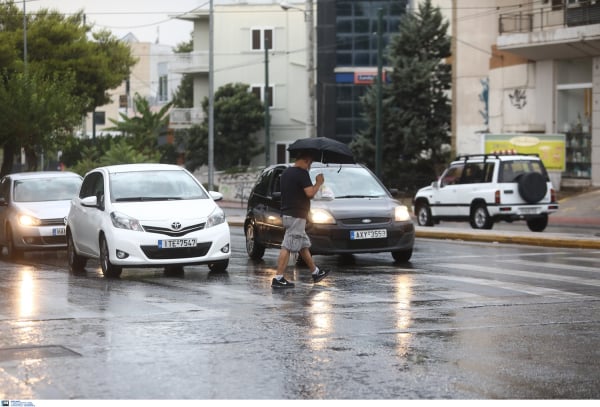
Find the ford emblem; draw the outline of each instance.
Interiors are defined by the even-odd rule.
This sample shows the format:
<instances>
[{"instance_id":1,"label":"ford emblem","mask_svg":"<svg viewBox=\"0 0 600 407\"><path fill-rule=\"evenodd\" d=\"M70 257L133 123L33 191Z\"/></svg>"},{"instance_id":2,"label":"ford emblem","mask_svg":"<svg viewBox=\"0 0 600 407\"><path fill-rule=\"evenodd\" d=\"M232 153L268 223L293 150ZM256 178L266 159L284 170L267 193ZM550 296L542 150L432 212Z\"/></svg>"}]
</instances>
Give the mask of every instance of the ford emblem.
<instances>
[{"instance_id":1,"label":"ford emblem","mask_svg":"<svg viewBox=\"0 0 600 407\"><path fill-rule=\"evenodd\" d=\"M366 219L362 219L362 223L367 224L371 223L372 222L371 219L365 218Z\"/></svg>"},{"instance_id":2,"label":"ford emblem","mask_svg":"<svg viewBox=\"0 0 600 407\"><path fill-rule=\"evenodd\" d=\"M181 229L181 223L179 222L173 222L171 225L171 226L173 230L177 230Z\"/></svg>"}]
</instances>

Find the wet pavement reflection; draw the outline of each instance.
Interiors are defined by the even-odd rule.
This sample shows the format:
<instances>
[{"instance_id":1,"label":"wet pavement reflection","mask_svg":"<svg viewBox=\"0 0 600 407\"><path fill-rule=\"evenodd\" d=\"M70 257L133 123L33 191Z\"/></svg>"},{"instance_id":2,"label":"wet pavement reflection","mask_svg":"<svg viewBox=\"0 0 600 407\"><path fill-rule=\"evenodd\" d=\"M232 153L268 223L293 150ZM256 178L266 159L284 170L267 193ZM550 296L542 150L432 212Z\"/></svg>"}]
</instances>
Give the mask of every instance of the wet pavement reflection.
<instances>
[{"instance_id":1,"label":"wet pavement reflection","mask_svg":"<svg viewBox=\"0 0 600 407\"><path fill-rule=\"evenodd\" d=\"M18 264L0 259L0 323L0 397L4 399L479 399L599 398L600 356L597 337L600 332L600 251L419 240L411 263L394 263L390 254L351 256L316 256L317 263L334 271L319 285L313 285L307 268L291 267L289 277L298 283L294 290L275 290L270 287L278 252L268 249L262 262L250 261L245 254L242 230L232 229L234 256L226 273L211 273L206 266L187 267L182 274L166 274L160 269L124 270L120 279L106 279L93 261L82 275L68 274L64 252L27 254Z\"/></svg>"}]
</instances>

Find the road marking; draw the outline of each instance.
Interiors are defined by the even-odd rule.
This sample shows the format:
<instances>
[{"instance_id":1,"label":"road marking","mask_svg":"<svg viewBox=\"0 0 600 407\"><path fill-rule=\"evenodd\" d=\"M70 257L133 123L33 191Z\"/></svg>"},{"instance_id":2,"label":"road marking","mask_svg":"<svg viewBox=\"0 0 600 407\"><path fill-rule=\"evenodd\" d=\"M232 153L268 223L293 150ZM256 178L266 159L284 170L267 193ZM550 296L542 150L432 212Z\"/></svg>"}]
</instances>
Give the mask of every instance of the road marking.
<instances>
[{"instance_id":1,"label":"road marking","mask_svg":"<svg viewBox=\"0 0 600 407\"><path fill-rule=\"evenodd\" d=\"M573 271L583 271L596 273L600 273L600 269L597 267L581 266L569 264L560 264L544 262L542 265L544 268L564 270ZM513 263L511 264L528 265L537 267L541 266L539 262L525 260L511 259L506 259L504 260L500 260L500 262ZM600 258L593 261L600 263Z\"/></svg>"},{"instance_id":2,"label":"road marking","mask_svg":"<svg viewBox=\"0 0 600 407\"><path fill-rule=\"evenodd\" d=\"M543 272L534 272L522 270L508 270L501 268L491 267L469 264L462 264L442 263L437 265L438 267L472 271L497 275L500 274L537 279L541 279L564 282L575 284L595 286L596 287L600 287L600 280L594 279L589 279L567 276L555 275L547 274Z\"/></svg>"}]
</instances>

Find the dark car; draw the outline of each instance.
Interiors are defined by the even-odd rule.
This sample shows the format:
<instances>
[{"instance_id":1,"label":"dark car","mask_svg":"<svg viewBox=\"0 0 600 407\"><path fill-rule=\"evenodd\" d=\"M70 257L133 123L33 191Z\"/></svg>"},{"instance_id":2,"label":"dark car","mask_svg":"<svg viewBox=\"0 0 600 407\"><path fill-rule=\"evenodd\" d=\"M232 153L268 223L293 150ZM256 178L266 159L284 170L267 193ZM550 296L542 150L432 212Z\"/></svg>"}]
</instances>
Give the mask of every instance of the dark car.
<instances>
[{"instance_id":1,"label":"dark car","mask_svg":"<svg viewBox=\"0 0 600 407\"><path fill-rule=\"evenodd\" d=\"M370 170L360 164L329 164L313 163L310 173L313 183L318 172L324 174L325 182L311 202L311 209L306 230L312 242L311 253L327 255L390 252L395 260L405 262L411 258L414 244L415 229L407 207L397 201ZM254 259L261 259L266 248L280 248L284 232L280 210L280 175L291 164L277 164L269 167L262 171L249 197L246 217L244 225L247 254Z\"/></svg>"}]
</instances>

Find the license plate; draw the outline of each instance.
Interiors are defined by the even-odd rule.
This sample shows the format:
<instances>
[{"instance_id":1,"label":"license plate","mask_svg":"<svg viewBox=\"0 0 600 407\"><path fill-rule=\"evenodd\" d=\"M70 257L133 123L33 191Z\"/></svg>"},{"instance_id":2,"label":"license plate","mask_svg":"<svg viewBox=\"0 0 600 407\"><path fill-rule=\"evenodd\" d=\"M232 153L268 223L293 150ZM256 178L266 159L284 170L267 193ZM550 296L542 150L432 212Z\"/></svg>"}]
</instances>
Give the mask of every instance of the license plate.
<instances>
[{"instance_id":1,"label":"license plate","mask_svg":"<svg viewBox=\"0 0 600 407\"><path fill-rule=\"evenodd\" d=\"M196 239L168 239L164 240L158 240L158 249L169 248L177 248L196 247Z\"/></svg>"},{"instance_id":2,"label":"license plate","mask_svg":"<svg viewBox=\"0 0 600 407\"><path fill-rule=\"evenodd\" d=\"M538 207L535 207L531 208L520 208L520 212L523 214L535 214L539 213L540 208Z\"/></svg>"},{"instance_id":3,"label":"license plate","mask_svg":"<svg viewBox=\"0 0 600 407\"><path fill-rule=\"evenodd\" d=\"M354 231L350 231L350 239L353 240L368 239L372 239L387 238L387 229L378 229L376 230L368 230Z\"/></svg>"},{"instance_id":4,"label":"license plate","mask_svg":"<svg viewBox=\"0 0 600 407\"><path fill-rule=\"evenodd\" d=\"M66 228L64 227L59 227L57 228L53 228L52 231L52 235L55 236L64 236L66 233Z\"/></svg>"}]
</instances>

